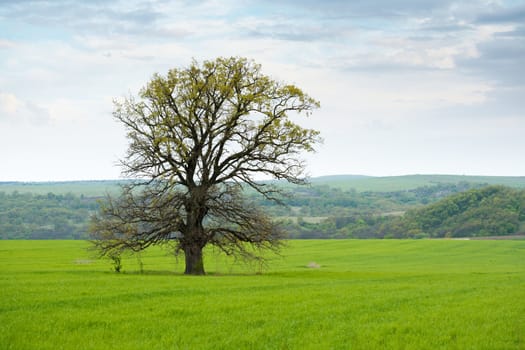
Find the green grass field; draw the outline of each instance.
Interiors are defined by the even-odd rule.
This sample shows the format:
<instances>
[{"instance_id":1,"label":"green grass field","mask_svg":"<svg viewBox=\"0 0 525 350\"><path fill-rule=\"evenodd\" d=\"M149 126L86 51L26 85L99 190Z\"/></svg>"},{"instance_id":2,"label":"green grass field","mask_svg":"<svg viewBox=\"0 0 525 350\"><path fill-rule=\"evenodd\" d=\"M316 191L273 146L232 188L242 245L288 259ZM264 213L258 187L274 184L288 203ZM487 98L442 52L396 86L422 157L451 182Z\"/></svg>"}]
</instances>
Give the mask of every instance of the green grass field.
<instances>
[{"instance_id":1,"label":"green grass field","mask_svg":"<svg viewBox=\"0 0 525 350\"><path fill-rule=\"evenodd\" d=\"M144 273L139 273L138 259L131 257L124 261L124 273L114 274L108 261L94 260L85 249L88 243L79 241L0 241L0 349L525 349L525 241L393 240L312 240L308 241L291 241L281 257L275 257L261 275L258 266L238 266L221 256L208 252L206 263L209 275L202 277L180 275L183 265L162 249L152 249L142 255ZM305 267L312 262L319 264L320 268Z\"/></svg>"}]
</instances>

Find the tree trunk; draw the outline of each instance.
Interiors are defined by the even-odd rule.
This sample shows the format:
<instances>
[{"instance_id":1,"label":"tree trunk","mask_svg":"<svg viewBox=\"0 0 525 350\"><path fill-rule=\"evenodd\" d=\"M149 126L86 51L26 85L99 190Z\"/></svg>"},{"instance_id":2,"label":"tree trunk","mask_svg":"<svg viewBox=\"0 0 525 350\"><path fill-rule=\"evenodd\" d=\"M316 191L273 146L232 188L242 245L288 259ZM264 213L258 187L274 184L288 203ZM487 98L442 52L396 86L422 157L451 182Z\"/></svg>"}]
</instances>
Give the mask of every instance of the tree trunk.
<instances>
[{"instance_id":1,"label":"tree trunk","mask_svg":"<svg viewBox=\"0 0 525 350\"><path fill-rule=\"evenodd\" d=\"M185 274L192 275L205 275L203 260L203 256L202 252L203 248L206 244L206 236L204 233L203 222L207 212L206 199L207 188L202 186L191 187L188 200L185 205L187 213L186 225L183 236L182 248L185 254L185 264L186 262Z\"/></svg>"},{"instance_id":2,"label":"tree trunk","mask_svg":"<svg viewBox=\"0 0 525 350\"><path fill-rule=\"evenodd\" d=\"M185 274L190 275L204 275L205 273L203 261L202 247L197 244L193 244L183 248L185 255Z\"/></svg>"}]
</instances>

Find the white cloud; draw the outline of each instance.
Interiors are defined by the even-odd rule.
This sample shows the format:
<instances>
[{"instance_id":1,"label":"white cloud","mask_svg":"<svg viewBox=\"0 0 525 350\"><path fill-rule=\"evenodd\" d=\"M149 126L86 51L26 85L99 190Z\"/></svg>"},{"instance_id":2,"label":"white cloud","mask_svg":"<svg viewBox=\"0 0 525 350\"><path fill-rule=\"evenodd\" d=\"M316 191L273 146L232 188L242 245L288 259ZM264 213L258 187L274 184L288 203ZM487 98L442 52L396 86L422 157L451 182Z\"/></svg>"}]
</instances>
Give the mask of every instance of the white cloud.
<instances>
[{"instance_id":1,"label":"white cloud","mask_svg":"<svg viewBox=\"0 0 525 350\"><path fill-rule=\"evenodd\" d=\"M4 93L0 92L0 123L28 123L45 124L49 122L49 112L45 109L31 102L25 101L10 93Z\"/></svg>"},{"instance_id":2,"label":"white cloud","mask_svg":"<svg viewBox=\"0 0 525 350\"><path fill-rule=\"evenodd\" d=\"M19 110L22 105L22 102L17 99L15 95L11 94L0 93L0 107L1 111L7 115L13 115Z\"/></svg>"},{"instance_id":3,"label":"white cloud","mask_svg":"<svg viewBox=\"0 0 525 350\"><path fill-rule=\"evenodd\" d=\"M8 40L0 38L0 50L3 49L11 48L15 46L15 42Z\"/></svg>"}]
</instances>

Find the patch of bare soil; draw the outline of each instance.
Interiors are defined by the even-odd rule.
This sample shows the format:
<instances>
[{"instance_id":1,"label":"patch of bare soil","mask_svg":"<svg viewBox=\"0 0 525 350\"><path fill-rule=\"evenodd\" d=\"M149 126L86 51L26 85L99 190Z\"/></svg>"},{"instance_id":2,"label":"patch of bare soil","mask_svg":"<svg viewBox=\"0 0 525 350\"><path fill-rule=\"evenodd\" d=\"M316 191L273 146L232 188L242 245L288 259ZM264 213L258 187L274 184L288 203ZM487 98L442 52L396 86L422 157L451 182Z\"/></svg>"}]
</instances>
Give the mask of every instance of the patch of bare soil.
<instances>
[{"instance_id":1,"label":"patch of bare soil","mask_svg":"<svg viewBox=\"0 0 525 350\"><path fill-rule=\"evenodd\" d=\"M314 262L310 262L306 267L308 268L312 268L317 269L321 267L318 263Z\"/></svg>"}]
</instances>

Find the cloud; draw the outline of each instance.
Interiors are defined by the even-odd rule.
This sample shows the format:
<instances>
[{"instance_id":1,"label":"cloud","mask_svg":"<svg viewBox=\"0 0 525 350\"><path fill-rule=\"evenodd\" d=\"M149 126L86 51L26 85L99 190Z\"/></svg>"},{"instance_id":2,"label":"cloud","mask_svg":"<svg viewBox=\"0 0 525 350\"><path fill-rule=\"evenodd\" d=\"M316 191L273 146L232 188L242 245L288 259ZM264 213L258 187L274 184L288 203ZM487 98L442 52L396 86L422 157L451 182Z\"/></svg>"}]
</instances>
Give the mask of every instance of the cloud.
<instances>
[{"instance_id":1,"label":"cloud","mask_svg":"<svg viewBox=\"0 0 525 350\"><path fill-rule=\"evenodd\" d=\"M311 15L329 17L333 19L338 18L378 17L385 17L389 18L426 13L439 9L448 8L453 1L441 0L429 0L425 1L409 0L359 1L335 0L324 1L306 0L300 2L289 0L282 1L278 0L271 0L266 2L272 5L269 6L277 7L284 4L295 10L295 13L302 13L306 12Z\"/></svg>"},{"instance_id":2,"label":"cloud","mask_svg":"<svg viewBox=\"0 0 525 350\"><path fill-rule=\"evenodd\" d=\"M475 22L478 26L492 32L490 38L479 45L478 49L480 53L478 60L465 60L463 68L470 73L482 76L502 86L509 87L522 87L525 91L525 68L523 64L525 60L525 5L521 4L516 6L505 6L499 5L482 12L476 17ZM522 103L517 101L523 108Z\"/></svg>"},{"instance_id":3,"label":"cloud","mask_svg":"<svg viewBox=\"0 0 525 350\"><path fill-rule=\"evenodd\" d=\"M396 1L364 2L334 1L319 2L313 1L296 2L284 1L278 7L273 0L264 2L257 9L262 8L261 13L233 22L238 37L247 38L255 42L282 41L283 45L274 53L274 57L281 56L281 61L290 60L302 65L332 66L342 70L366 71L427 70L444 70L457 69L458 73L468 73L468 67L459 67L463 62L476 63L482 59L480 51L481 45L488 45L492 41L496 41L498 33L505 29L501 26L487 25L476 22L477 18L487 11L488 5L479 1L426 1L394 0ZM293 42L311 43L301 47L300 53L289 54L289 47L294 47Z\"/></svg>"},{"instance_id":4,"label":"cloud","mask_svg":"<svg viewBox=\"0 0 525 350\"><path fill-rule=\"evenodd\" d=\"M520 23L522 24L525 23L525 5L518 5L520 6L508 7L500 7L496 8L491 11L485 11L479 14L476 19L476 22L482 24Z\"/></svg>"},{"instance_id":5,"label":"cloud","mask_svg":"<svg viewBox=\"0 0 525 350\"><path fill-rule=\"evenodd\" d=\"M511 87L520 86L525 87L525 67L522 62L525 62L525 31L523 26L518 27L505 25L506 26L485 26L481 28L491 32L485 40L480 41L477 45L478 56L474 58L468 57L462 57L459 63L459 67L461 71L472 76L477 76L504 87Z\"/></svg>"},{"instance_id":6,"label":"cloud","mask_svg":"<svg viewBox=\"0 0 525 350\"><path fill-rule=\"evenodd\" d=\"M42 28L53 28L64 35L73 36L123 37L128 36L138 39L150 41L169 38L174 39L183 39L203 31L207 32L210 19L224 16L228 8L226 3L211 1L176 1L154 0L149 1L137 0L122 1L116 0L100 1L77 1L67 0L45 1L33 0L15 1L5 0L0 8L0 18L17 21Z\"/></svg>"},{"instance_id":7,"label":"cloud","mask_svg":"<svg viewBox=\"0 0 525 350\"><path fill-rule=\"evenodd\" d=\"M8 94L0 93L0 107L3 113L7 115L14 115L20 107L23 104L12 94Z\"/></svg>"},{"instance_id":8,"label":"cloud","mask_svg":"<svg viewBox=\"0 0 525 350\"><path fill-rule=\"evenodd\" d=\"M163 14L155 9L155 2L130 1L123 3L119 1L93 1L85 2L65 0L50 1L27 0L25 1L5 1L0 11L0 18L13 19L37 26L50 26L62 29L68 29L80 33L97 33L103 35L118 33L126 33L139 34L145 32L154 27L158 20L162 18Z\"/></svg>"},{"instance_id":9,"label":"cloud","mask_svg":"<svg viewBox=\"0 0 525 350\"><path fill-rule=\"evenodd\" d=\"M351 31L347 28L339 26L311 21L298 21L284 17L278 17L266 19L258 19L254 17L248 17L237 22L235 25L238 28L240 37L248 37L253 39L262 38L267 38L288 41L301 41L305 42L322 41L334 41L343 39L349 35Z\"/></svg>"},{"instance_id":10,"label":"cloud","mask_svg":"<svg viewBox=\"0 0 525 350\"><path fill-rule=\"evenodd\" d=\"M2 49L6 49L11 48L15 46L15 43L13 41L2 39L0 37L0 50Z\"/></svg>"},{"instance_id":11,"label":"cloud","mask_svg":"<svg viewBox=\"0 0 525 350\"><path fill-rule=\"evenodd\" d=\"M50 120L49 112L45 109L31 102L22 100L13 94L0 92L0 123L24 123L47 124Z\"/></svg>"}]
</instances>

